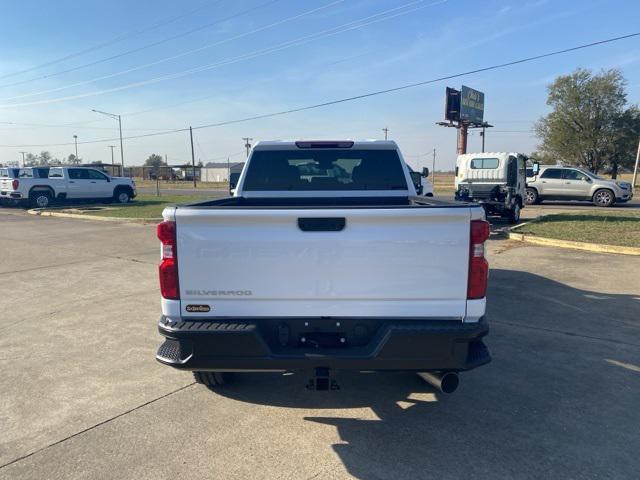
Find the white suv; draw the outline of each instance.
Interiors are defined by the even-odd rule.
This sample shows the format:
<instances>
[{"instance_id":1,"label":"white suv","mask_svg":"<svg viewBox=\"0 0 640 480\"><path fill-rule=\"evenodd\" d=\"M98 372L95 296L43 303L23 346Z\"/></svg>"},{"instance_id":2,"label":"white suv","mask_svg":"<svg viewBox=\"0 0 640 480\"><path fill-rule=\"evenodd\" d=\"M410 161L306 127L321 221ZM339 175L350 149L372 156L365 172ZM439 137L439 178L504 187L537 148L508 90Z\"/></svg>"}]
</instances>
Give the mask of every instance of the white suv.
<instances>
[{"instance_id":1,"label":"white suv","mask_svg":"<svg viewBox=\"0 0 640 480\"><path fill-rule=\"evenodd\" d=\"M526 204L535 204L547 200L575 200L590 201L600 207L609 207L617 202L622 203L631 200L633 196L631 184L623 181L607 180L592 173L587 170L576 167L550 166L542 166L538 174L528 178L525 198Z\"/></svg>"}]
</instances>

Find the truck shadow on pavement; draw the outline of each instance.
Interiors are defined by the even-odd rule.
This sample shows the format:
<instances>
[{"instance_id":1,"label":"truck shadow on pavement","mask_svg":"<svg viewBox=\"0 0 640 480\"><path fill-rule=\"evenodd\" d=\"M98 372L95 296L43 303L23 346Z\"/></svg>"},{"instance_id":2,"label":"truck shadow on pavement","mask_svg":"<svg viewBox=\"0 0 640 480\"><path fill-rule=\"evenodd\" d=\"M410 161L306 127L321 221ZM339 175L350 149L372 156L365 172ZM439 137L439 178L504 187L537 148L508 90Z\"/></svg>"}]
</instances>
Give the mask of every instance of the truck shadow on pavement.
<instances>
[{"instance_id":1,"label":"truck shadow on pavement","mask_svg":"<svg viewBox=\"0 0 640 480\"><path fill-rule=\"evenodd\" d=\"M218 393L239 401L295 409L307 409L302 418L310 423L309 435L318 435L318 426L336 429L341 441L330 446L350 474L359 479L406 478L460 478L472 475L476 478L635 478L640 467L635 453L640 448L638 399L640 388L640 298L580 290L532 273L501 269L491 271L488 316L492 331L486 339L494 360L490 365L462 374L460 388L451 396L437 392L412 373L343 373L338 376L342 389L334 392L311 392L304 389L305 377L298 375L244 374L237 383ZM322 471L317 478L333 476ZM325 454L321 444L318 455Z\"/></svg>"}]
</instances>

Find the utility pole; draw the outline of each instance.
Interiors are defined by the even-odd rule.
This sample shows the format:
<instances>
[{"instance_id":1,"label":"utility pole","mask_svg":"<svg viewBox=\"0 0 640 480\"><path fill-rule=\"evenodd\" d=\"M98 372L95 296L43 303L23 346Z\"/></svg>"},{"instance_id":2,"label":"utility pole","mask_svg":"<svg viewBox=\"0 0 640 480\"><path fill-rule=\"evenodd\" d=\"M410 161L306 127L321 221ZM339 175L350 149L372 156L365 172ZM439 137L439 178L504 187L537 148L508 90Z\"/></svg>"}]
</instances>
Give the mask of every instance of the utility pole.
<instances>
[{"instance_id":1,"label":"utility pole","mask_svg":"<svg viewBox=\"0 0 640 480\"><path fill-rule=\"evenodd\" d=\"M121 116L119 114L118 117L119 129L120 143L121 161L123 172L123 177L124 175L124 166L123 147L122 128L121 120Z\"/></svg>"},{"instance_id":2,"label":"utility pole","mask_svg":"<svg viewBox=\"0 0 640 480\"><path fill-rule=\"evenodd\" d=\"M23 165L22 163L23 169L25 166L25 154L28 152L20 151L22 152L18 152L22 154Z\"/></svg>"},{"instance_id":3,"label":"utility pole","mask_svg":"<svg viewBox=\"0 0 640 480\"><path fill-rule=\"evenodd\" d=\"M92 109L93 112L102 114L111 118L118 120L119 129L120 145L121 161L122 169L122 176L124 176L124 168L125 168L123 152L123 141L122 132L121 115L118 115L94 109Z\"/></svg>"},{"instance_id":4,"label":"utility pole","mask_svg":"<svg viewBox=\"0 0 640 480\"><path fill-rule=\"evenodd\" d=\"M192 160L193 176L193 185L195 189L197 187L196 182L195 161L194 148L193 137L192 128L190 125L189 129L190 133L191 151Z\"/></svg>"},{"instance_id":5,"label":"utility pole","mask_svg":"<svg viewBox=\"0 0 640 480\"><path fill-rule=\"evenodd\" d=\"M251 143L249 142L253 141L253 138L247 137L243 137L242 139L245 143L246 153L248 159L249 153L250 155Z\"/></svg>"},{"instance_id":6,"label":"utility pole","mask_svg":"<svg viewBox=\"0 0 640 480\"><path fill-rule=\"evenodd\" d=\"M111 153L112 167L114 166L114 150L112 150L116 147L112 145L107 146L111 149Z\"/></svg>"},{"instance_id":7,"label":"utility pole","mask_svg":"<svg viewBox=\"0 0 640 480\"><path fill-rule=\"evenodd\" d=\"M78 159L78 154L77 139L77 135L73 135L75 143L75 154L76 162Z\"/></svg>"},{"instance_id":8,"label":"utility pole","mask_svg":"<svg viewBox=\"0 0 640 480\"><path fill-rule=\"evenodd\" d=\"M633 178L632 183L632 190L635 195L635 190L638 172L639 163L640 159L640 140L639 138L638 148L635 162Z\"/></svg>"},{"instance_id":9,"label":"utility pole","mask_svg":"<svg viewBox=\"0 0 640 480\"><path fill-rule=\"evenodd\" d=\"M386 127L381 130L383 131L385 136L385 140L388 140L388 131L389 131L388 127Z\"/></svg>"}]
</instances>

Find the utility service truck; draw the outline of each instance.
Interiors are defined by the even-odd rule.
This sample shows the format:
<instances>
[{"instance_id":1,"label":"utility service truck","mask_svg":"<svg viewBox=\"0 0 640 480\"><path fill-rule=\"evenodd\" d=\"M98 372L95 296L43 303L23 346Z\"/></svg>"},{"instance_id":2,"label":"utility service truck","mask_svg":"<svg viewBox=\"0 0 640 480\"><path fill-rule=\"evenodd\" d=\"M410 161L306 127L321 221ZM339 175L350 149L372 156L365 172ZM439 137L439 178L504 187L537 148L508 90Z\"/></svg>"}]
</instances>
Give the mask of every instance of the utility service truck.
<instances>
[{"instance_id":1,"label":"utility service truck","mask_svg":"<svg viewBox=\"0 0 640 480\"><path fill-rule=\"evenodd\" d=\"M322 390L336 388L332 372L343 369L365 371L413 371L446 393L456 389L459 373L488 363L491 358L482 338L488 333L485 311L488 267L483 250L490 231L480 204L439 201L416 195L415 185L395 141L273 141L256 143L238 181L233 197L181 206L166 207L157 230L162 256L159 268L162 314L158 325L160 334L165 337L155 357L163 364L194 372L196 380L212 388L220 386L235 372L311 372L308 388Z\"/></svg>"},{"instance_id":2,"label":"utility service truck","mask_svg":"<svg viewBox=\"0 0 640 480\"><path fill-rule=\"evenodd\" d=\"M455 199L467 202L474 202L482 205L488 215L499 216L505 218L512 223L517 223L520 218L521 209L523 208L526 191L526 166L527 158L524 154L499 152L484 152L459 155L456 162L455 177Z\"/></svg>"}]
</instances>

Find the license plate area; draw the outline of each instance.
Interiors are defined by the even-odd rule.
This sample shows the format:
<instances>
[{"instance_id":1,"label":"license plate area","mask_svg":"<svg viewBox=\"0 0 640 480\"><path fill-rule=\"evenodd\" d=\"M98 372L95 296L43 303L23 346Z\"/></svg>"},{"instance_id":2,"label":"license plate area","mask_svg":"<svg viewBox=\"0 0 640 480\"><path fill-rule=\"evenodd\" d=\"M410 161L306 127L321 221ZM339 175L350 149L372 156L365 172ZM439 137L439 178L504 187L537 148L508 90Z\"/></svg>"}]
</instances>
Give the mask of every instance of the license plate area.
<instances>
[{"instance_id":1,"label":"license plate area","mask_svg":"<svg viewBox=\"0 0 640 480\"><path fill-rule=\"evenodd\" d=\"M313 332L308 332L299 334L298 347L322 349L334 349L348 346L347 335L343 332L326 332L317 331Z\"/></svg>"}]
</instances>

